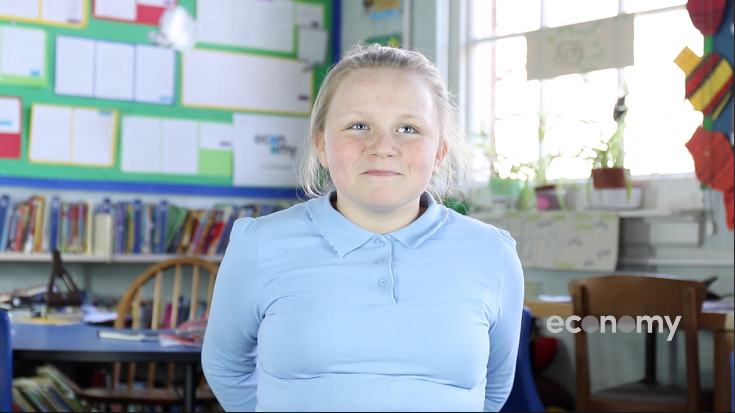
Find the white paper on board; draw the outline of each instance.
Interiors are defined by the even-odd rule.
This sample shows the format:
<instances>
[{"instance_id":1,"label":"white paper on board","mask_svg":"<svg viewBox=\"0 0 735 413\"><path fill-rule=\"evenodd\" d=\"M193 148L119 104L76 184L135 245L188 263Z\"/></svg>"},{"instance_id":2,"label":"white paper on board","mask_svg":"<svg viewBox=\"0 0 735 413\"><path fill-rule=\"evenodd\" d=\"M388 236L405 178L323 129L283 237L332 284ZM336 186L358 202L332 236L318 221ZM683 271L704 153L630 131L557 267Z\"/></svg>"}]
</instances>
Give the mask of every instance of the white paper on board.
<instances>
[{"instance_id":1,"label":"white paper on board","mask_svg":"<svg viewBox=\"0 0 735 413\"><path fill-rule=\"evenodd\" d=\"M151 117L126 116L122 120L121 145L121 171L131 173L161 173L161 118Z\"/></svg>"},{"instance_id":2,"label":"white paper on board","mask_svg":"<svg viewBox=\"0 0 735 413\"><path fill-rule=\"evenodd\" d=\"M135 82L134 100L138 102L142 102L172 105L173 104L175 88L176 59L174 50L166 48L138 44L135 48L135 72L134 76Z\"/></svg>"},{"instance_id":3,"label":"white paper on board","mask_svg":"<svg viewBox=\"0 0 735 413\"><path fill-rule=\"evenodd\" d=\"M84 7L85 0L46 0L42 2L41 19L47 21L75 24L79 24L83 21Z\"/></svg>"},{"instance_id":4,"label":"white paper on board","mask_svg":"<svg viewBox=\"0 0 735 413\"><path fill-rule=\"evenodd\" d=\"M94 93L94 60L95 40L79 37L57 36L56 41L55 93L62 95L93 97Z\"/></svg>"},{"instance_id":5,"label":"white paper on board","mask_svg":"<svg viewBox=\"0 0 735 413\"><path fill-rule=\"evenodd\" d=\"M313 65L314 64L323 64L326 60L329 41L329 34L327 30L317 28L305 27L298 27L298 35L297 58L300 60L306 61Z\"/></svg>"},{"instance_id":6,"label":"white paper on board","mask_svg":"<svg viewBox=\"0 0 735 413\"><path fill-rule=\"evenodd\" d=\"M73 112L72 162L75 164L101 166L108 167L114 165L114 149L113 149L115 134L115 112L107 110L75 108Z\"/></svg>"},{"instance_id":7,"label":"white paper on board","mask_svg":"<svg viewBox=\"0 0 735 413\"><path fill-rule=\"evenodd\" d=\"M304 117L258 115L252 114L233 114L233 186L269 187L297 187L299 184L296 171L303 157L304 141L309 129L309 119Z\"/></svg>"},{"instance_id":8,"label":"white paper on board","mask_svg":"<svg viewBox=\"0 0 735 413\"><path fill-rule=\"evenodd\" d=\"M277 58L241 53L229 53L212 50L194 49L182 52L182 104L186 106L247 110L282 113L307 114L311 111L312 82L313 70L304 71L304 62L293 59Z\"/></svg>"},{"instance_id":9,"label":"white paper on board","mask_svg":"<svg viewBox=\"0 0 735 413\"><path fill-rule=\"evenodd\" d=\"M71 162L72 113L72 107L43 105L37 104L32 106L29 156L29 160L33 162L56 163L63 163L67 164Z\"/></svg>"},{"instance_id":10,"label":"white paper on board","mask_svg":"<svg viewBox=\"0 0 735 413\"><path fill-rule=\"evenodd\" d=\"M231 0L201 0L197 2L196 16L197 14L197 41L201 42L219 44L230 44L230 31L231 17L230 13L231 7Z\"/></svg>"},{"instance_id":11,"label":"white paper on board","mask_svg":"<svg viewBox=\"0 0 735 413\"><path fill-rule=\"evenodd\" d=\"M222 150L232 151L233 128L232 124L227 123L209 122L199 122L199 146L201 149Z\"/></svg>"},{"instance_id":12,"label":"white paper on board","mask_svg":"<svg viewBox=\"0 0 735 413\"><path fill-rule=\"evenodd\" d=\"M175 5L177 3L173 0L137 0L137 3L140 5L156 7L165 8L171 7Z\"/></svg>"},{"instance_id":13,"label":"white paper on board","mask_svg":"<svg viewBox=\"0 0 735 413\"><path fill-rule=\"evenodd\" d=\"M0 15L21 18L31 19L35 20L39 18L39 0L0 0Z\"/></svg>"},{"instance_id":14,"label":"white paper on board","mask_svg":"<svg viewBox=\"0 0 735 413\"><path fill-rule=\"evenodd\" d=\"M295 6L295 25L300 26L319 28L323 28L324 24L324 7L321 5L297 2Z\"/></svg>"},{"instance_id":15,"label":"white paper on board","mask_svg":"<svg viewBox=\"0 0 735 413\"><path fill-rule=\"evenodd\" d=\"M2 26L2 53L0 59L2 74L35 78L42 78L45 76L46 42L46 31L42 29L36 29L7 26Z\"/></svg>"},{"instance_id":16,"label":"white paper on board","mask_svg":"<svg viewBox=\"0 0 735 413\"><path fill-rule=\"evenodd\" d=\"M21 99L10 97L0 97L0 133L9 134L20 134L21 132L20 118L21 108Z\"/></svg>"},{"instance_id":17,"label":"white paper on board","mask_svg":"<svg viewBox=\"0 0 735 413\"><path fill-rule=\"evenodd\" d=\"M94 0L94 15L99 18L105 18L128 21L135 21L137 18L137 5L136 0Z\"/></svg>"},{"instance_id":18,"label":"white paper on board","mask_svg":"<svg viewBox=\"0 0 735 413\"><path fill-rule=\"evenodd\" d=\"M100 41L96 41L95 46L95 76L94 81L96 98L132 101L134 89L134 52L135 48L132 44L116 42Z\"/></svg>"},{"instance_id":19,"label":"white paper on board","mask_svg":"<svg viewBox=\"0 0 735 413\"><path fill-rule=\"evenodd\" d=\"M232 22L230 26L231 44L242 47L276 51L290 52L294 50L293 39L294 22L293 9L293 0L274 0L270 1L250 0L236 0L232 2L231 14Z\"/></svg>"},{"instance_id":20,"label":"white paper on board","mask_svg":"<svg viewBox=\"0 0 735 413\"><path fill-rule=\"evenodd\" d=\"M196 175L198 172L198 128L197 121L189 120L163 119L162 124L161 147L162 155L161 172L167 174L177 174Z\"/></svg>"}]
</instances>

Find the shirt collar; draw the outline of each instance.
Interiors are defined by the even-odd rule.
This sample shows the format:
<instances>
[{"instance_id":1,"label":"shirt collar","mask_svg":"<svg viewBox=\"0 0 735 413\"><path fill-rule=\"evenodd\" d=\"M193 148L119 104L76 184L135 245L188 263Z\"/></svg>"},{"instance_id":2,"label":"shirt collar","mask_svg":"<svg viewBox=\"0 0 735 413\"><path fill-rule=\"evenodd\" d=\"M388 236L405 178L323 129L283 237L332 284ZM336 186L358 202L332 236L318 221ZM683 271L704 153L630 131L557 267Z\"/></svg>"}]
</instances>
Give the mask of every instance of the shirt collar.
<instances>
[{"instance_id":1,"label":"shirt collar","mask_svg":"<svg viewBox=\"0 0 735 413\"><path fill-rule=\"evenodd\" d=\"M352 222L332 207L330 200L336 198L336 191L332 190L327 195L307 201L307 207L310 217L321 233L341 258L361 246L375 236L379 235L363 228ZM428 192L424 192L420 198L420 206L426 207L426 211L417 219L407 226L385 235L396 239L408 248L415 248L437 231L446 220L449 214L447 209L443 206L438 204Z\"/></svg>"}]
</instances>

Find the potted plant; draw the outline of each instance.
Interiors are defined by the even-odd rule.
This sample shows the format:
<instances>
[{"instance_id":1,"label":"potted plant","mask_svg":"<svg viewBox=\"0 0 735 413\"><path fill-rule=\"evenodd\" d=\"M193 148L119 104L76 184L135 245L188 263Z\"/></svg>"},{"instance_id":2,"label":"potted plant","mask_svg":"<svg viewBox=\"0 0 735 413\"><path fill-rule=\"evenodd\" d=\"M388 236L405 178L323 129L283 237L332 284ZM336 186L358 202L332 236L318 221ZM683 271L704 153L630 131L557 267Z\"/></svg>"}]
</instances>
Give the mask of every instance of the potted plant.
<instances>
[{"instance_id":1,"label":"potted plant","mask_svg":"<svg viewBox=\"0 0 735 413\"><path fill-rule=\"evenodd\" d=\"M616 130L612 137L606 141L601 141L599 146L592 149L595 155L592 159L592 170L591 174L593 183L595 189L618 188L625 188L629 186L629 180L626 176L626 172L623 165L625 156L624 145L625 118L627 114L627 107L625 103L626 96L625 95L618 99L614 111L613 117L617 124Z\"/></svg>"}]
</instances>

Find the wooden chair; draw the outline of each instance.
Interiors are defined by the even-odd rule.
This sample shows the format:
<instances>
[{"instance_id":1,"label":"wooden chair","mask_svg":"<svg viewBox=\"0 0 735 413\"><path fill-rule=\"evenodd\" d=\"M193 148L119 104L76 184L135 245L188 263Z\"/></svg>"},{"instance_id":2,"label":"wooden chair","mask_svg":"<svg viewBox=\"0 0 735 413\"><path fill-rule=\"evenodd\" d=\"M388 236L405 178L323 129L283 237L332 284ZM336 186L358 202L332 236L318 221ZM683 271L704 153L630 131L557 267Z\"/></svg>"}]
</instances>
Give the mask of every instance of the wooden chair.
<instances>
[{"instance_id":1,"label":"wooden chair","mask_svg":"<svg viewBox=\"0 0 735 413\"><path fill-rule=\"evenodd\" d=\"M702 303L706 294L706 286L700 282L676 279L656 274L636 275L613 275L572 280L569 285L575 314L583 320L587 316L593 316L599 321L601 316L613 316L617 320L626 315L636 320L638 316L668 316L673 321L678 316L682 317L676 329L685 333L687 382L686 388L659 384L655 377L655 354L648 345L646 355L647 376L643 380L606 389L590 394L590 376L588 356L588 334L582 329L575 334L577 411L703 411L705 405L700 387L698 332ZM653 375L649 372L652 365ZM649 336L655 337L655 332Z\"/></svg>"},{"instance_id":2,"label":"wooden chair","mask_svg":"<svg viewBox=\"0 0 735 413\"><path fill-rule=\"evenodd\" d=\"M138 276L123 296L118 308L117 318L114 323L115 328L128 328L128 317L132 315L132 329L147 329L157 330L162 328L162 311L166 305L165 297L170 297L170 328L173 329L183 323L178 314L181 309L179 299L182 295L182 285L187 277L191 278L189 320L193 320L200 311L199 301L202 283L208 286L203 314L208 314L213 292L218 265L201 259L188 257L171 259L151 266ZM181 405L182 389L176 387L172 384L176 366L171 362L164 370L151 363L147 366L146 389L133 388L136 377L137 363L129 363L127 367L127 386L120 386L122 363L113 363L110 388L91 388L82 390L77 396L87 402L108 405L112 403L125 405L132 404L168 406ZM196 396L196 403L210 405L216 403L216 399L202 377ZM150 317L150 326L141 320L141 308L147 295L152 294ZM166 370L166 387L158 386L157 375ZM171 287L170 295L164 293L165 287ZM202 269L209 273L208 277L202 273Z\"/></svg>"}]
</instances>

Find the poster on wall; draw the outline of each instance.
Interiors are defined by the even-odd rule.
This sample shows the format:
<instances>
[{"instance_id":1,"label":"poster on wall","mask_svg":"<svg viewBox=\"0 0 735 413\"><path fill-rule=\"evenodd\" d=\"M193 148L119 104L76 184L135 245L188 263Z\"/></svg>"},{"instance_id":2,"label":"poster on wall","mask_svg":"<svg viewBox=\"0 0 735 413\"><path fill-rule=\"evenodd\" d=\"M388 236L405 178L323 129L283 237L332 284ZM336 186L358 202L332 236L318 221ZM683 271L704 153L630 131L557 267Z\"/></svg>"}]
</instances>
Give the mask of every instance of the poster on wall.
<instances>
[{"instance_id":1,"label":"poster on wall","mask_svg":"<svg viewBox=\"0 0 735 413\"><path fill-rule=\"evenodd\" d=\"M543 29L527 34L527 80L546 79L573 73L585 73L605 69L626 67L634 64L633 44L634 28L634 17L624 16L560 27Z\"/></svg>"}]
</instances>

